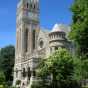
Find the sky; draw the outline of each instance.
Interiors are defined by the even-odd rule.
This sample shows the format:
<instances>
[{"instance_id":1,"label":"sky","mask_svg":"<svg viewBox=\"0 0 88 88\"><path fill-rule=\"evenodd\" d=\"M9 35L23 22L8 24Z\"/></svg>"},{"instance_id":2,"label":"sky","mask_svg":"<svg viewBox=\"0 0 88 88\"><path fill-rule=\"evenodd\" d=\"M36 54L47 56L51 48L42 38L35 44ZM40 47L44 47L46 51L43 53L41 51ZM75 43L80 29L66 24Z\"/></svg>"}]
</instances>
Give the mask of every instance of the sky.
<instances>
[{"instance_id":1,"label":"sky","mask_svg":"<svg viewBox=\"0 0 88 88\"><path fill-rule=\"evenodd\" d=\"M40 26L44 28L51 29L52 29L52 28L56 23L61 24L61 23L63 24L70 25L72 22L72 14L70 10L70 8L73 2L73 0L40 0ZM8 45L15 45L16 37L16 10L17 2L18 4L19 0L0 0L0 48L4 47Z\"/></svg>"}]
</instances>

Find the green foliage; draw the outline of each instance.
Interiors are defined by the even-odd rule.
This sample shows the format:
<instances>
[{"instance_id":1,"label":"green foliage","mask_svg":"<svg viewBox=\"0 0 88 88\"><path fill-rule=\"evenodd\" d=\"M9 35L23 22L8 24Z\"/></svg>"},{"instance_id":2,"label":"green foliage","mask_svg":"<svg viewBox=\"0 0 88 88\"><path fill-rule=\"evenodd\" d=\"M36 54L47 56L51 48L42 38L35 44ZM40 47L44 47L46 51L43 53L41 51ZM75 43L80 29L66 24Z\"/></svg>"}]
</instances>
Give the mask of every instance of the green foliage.
<instances>
[{"instance_id":1,"label":"green foliage","mask_svg":"<svg viewBox=\"0 0 88 88\"><path fill-rule=\"evenodd\" d=\"M20 85L21 84L21 80L17 80L16 83L16 85Z\"/></svg>"},{"instance_id":2,"label":"green foliage","mask_svg":"<svg viewBox=\"0 0 88 88\"><path fill-rule=\"evenodd\" d=\"M84 79L88 78L88 59L86 59L82 61L82 78Z\"/></svg>"},{"instance_id":3,"label":"green foliage","mask_svg":"<svg viewBox=\"0 0 88 88\"><path fill-rule=\"evenodd\" d=\"M47 88L43 85L45 84L41 81L34 81L32 85L31 84L31 88Z\"/></svg>"},{"instance_id":4,"label":"green foliage","mask_svg":"<svg viewBox=\"0 0 88 88\"><path fill-rule=\"evenodd\" d=\"M4 86L2 85L0 85L0 88L4 88Z\"/></svg>"},{"instance_id":5,"label":"green foliage","mask_svg":"<svg viewBox=\"0 0 88 88\"><path fill-rule=\"evenodd\" d=\"M32 85L31 83L31 88L51 88L51 87L47 82L46 84L45 80L39 79L35 81L33 81Z\"/></svg>"},{"instance_id":6,"label":"green foliage","mask_svg":"<svg viewBox=\"0 0 88 88\"><path fill-rule=\"evenodd\" d=\"M55 53L45 60L40 63L39 68L37 71L37 75L44 79L45 78L46 80L47 76L51 75L52 77L52 84L51 82L52 88L73 88L71 86L74 82L76 84L75 78L73 78L75 73L76 63L74 63L74 59L71 55L66 49L62 49L60 48L59 50L55 52Z\"/></svg>"},{"instance_id":7,"label":"green foliage","mask_svg":"<svg viewBox=\"0 0 88 88\"><path fill-rule=\"evenodd\" d=\"M69 36L70 36L70 39L74 40L75 43L77 47L77 51L78 55L80 55L84 57L85 54L87 57L88 53L88 0L74 0L74 4L73 4L71 9L73 13L73 23L71 28L72 28L71 32Z\"/></svg>"},{"instance_id":8,"label":"green foliage","mask_svg":"<svg viewBox=\"0 0 88 88\"><path fill-rule=\"evenodd\" d=\"M0 85L4 85L5 81L5 76L3 72L1 70L0 73Z\"/></svg>"},{"instance_id":9,"label":"green foliage","mask_svg":"<svg viewBox=\"0 0 88 88\"><path fill-rule=\"evenodd\" d=\"M5 47L1 49L0 54L0 68L4 73L6 80L5 80L9 86L10 84L11 86L11 82L13 79L12 75L14 63L15 50L14 46L10 46L12 45Z\"/></svg>"},{"instance_id":10,"label":"green foliage","mask_svg":"<svg viewBox=\"0 0 88 88\"><path fill-rule=\"evenodd\" d=\"M73 79L79 82L82 78L82 63L81 59L77 57L73 57L74 59L73 58L75 66L74 67L74 72Z\"/></svg>"}]
</instances>

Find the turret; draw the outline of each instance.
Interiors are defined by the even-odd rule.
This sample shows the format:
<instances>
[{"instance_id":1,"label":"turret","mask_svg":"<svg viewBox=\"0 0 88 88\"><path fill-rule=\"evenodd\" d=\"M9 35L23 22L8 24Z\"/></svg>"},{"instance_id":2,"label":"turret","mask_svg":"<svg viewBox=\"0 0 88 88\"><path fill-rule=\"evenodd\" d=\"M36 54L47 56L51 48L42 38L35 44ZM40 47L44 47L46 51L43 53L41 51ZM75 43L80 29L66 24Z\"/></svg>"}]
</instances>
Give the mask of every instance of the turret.
<instances>
[{"instance_id":1,"label":"turret","mask_svg":"<svg viewBox=\"0 0 88 88\"><path fill-rule=\"evenodd\" d=\"M50 41L49 39L50 52L54 52L54 51L59 49L59 47L62 48L66 48L68 42L66 38L66 34L62 27L64 25L59 24L55 24L55 25L52 30L49 34L49 37Z\"/></svg>"}]
</instances>

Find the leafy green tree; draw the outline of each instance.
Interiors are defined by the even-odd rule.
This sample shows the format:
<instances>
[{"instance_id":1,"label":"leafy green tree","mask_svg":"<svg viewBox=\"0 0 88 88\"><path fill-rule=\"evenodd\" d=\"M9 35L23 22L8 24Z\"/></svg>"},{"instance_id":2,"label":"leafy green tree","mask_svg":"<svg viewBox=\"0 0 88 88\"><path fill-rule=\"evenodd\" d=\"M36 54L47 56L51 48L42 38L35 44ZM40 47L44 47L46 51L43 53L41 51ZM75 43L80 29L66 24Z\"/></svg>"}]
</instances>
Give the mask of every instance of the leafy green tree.
<instances>
[{"instance_id":1,"label":"leafy green tree","mask_svg":"<svg viewBox=\"0 0 88 88\"><path fill-rule=\"evenodd\" d=\"M88 59L84 60L82 62L82 77L83 79L87 79L88 77Z\"/></svg>"},{"instance_id":2,"label":"leafy green tree","mask_svg":"<svg viewBox=\"0 0 88 88\"><path fill-rule=\"evenodd\" d=\"M76 57L74 57L74 64L75 64L74 68L74 72L73 79L77 81L78 83L81 79L82 81L82 72L83 68L82 67L82 63L81 59L80 59Z\"/></svg>"},{"instance_id":3,"label":"leafy green tree","mask_svg":"<svg viewBox=\"0 0 88 88\"><path fill-rule=\"evenodd\" d=\"M42 79L46 79L47 77L51 75L52 80L51 84L51 88L79 88L80 87L76 81L76 79L75 81L73 77L75 72L74 70L76 69L74 67L76 66L74 62L74 59L69 52L65 49L60 49L57 51L48 58L41 62L39 66L39 69L37 71L37 75L41 77Z\"/></svg>"},{"instance_id":4,"label":"leafy green tree","mask_svg":"<svg viewBox=\"0 0 88 88\"><path fill-rule=\"evenodd\" d=\"M72 29L70 35L70 39L74 40L75 44L76 44L78 56L79 55L83 57L86 56L88 57L88 0L74 0L74 2L72 6L71 10L73 13L73 22L71 28Z\"/></svg>"},{"instance_id":5,"label":"leafy green tree","mask_svg":"<svg viewBox=\"0 0 88 88\"><path fill-rule=\"evenodd\" d=\"M13 71L14 62L15 50L14 46L10 45L8 46L7 46L1 49L0 54L0 68L4 73L6 80L7 83L9 84L13 79L12 73Z\"/></svg>"},{"instance_id":6,"label":"leafy green tree","mask_svg":"<svg viewBox=\"0 0 88 88\"><path fill-rule=\"evenodd\" d=\"M1 70L0 73L0 85L4 85L5 81L5 76L3 72Z\"/></svg>"}]
</instances>

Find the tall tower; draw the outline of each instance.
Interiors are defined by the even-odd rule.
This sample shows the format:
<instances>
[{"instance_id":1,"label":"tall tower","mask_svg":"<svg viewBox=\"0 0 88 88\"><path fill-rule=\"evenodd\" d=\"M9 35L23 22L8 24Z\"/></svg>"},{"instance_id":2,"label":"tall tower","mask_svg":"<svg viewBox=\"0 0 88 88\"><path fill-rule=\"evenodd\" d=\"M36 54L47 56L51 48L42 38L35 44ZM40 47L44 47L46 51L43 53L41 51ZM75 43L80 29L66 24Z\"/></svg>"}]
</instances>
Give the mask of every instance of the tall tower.
<instances>
[{"instance_id":1,"label":"tall tower","mask_svg":"<svg viewBox=\"0 0 88 88\"><path fill-rule=\"evenodd\" d=\"M29 74L27 69L31 66L29 66L30 64L30 55L32 55L32 54L37 48L37 40L39 28L39 0L20 0L17 6L17 12L16 17L17 15L16 24L16 46L15 59L14 74L14 80L13 84L15 85L15 84L17 80L21 80L22 82L23 76L22 78L24 72L26 75L30 75ZM25 67L26 66L27 66L29 67Z\"/></svg>"}]
</instances>

